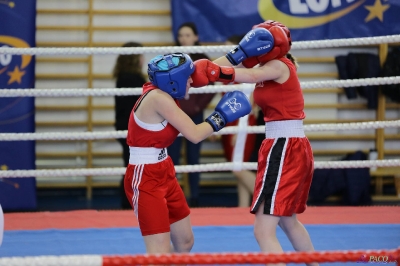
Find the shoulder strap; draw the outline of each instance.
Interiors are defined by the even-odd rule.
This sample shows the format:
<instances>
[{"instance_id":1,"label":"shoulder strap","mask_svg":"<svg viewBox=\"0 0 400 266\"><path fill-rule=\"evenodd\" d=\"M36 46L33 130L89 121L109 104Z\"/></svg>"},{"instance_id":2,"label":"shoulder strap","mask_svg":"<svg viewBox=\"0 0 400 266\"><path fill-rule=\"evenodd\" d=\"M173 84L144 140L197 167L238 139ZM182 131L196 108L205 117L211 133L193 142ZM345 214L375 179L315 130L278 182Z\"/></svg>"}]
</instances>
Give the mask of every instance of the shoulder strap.
<instances>
[{"instance_id":1,"label":"shoulder strap","mask_svg":"<svg viewBox=\"0 0 400 266\"><path fill-rule=\"evenodd\" d=\"M145 96L151 91L153 90L149 90L147 91L141 96L140 97L136 103L134 107L134 111L138 110L137 109L140 105Z\"/></svg>"},{"instance_id":2,"label":"shoulder strap","mask_svg":"<svg viewBox=\"0 0 400 266\"><path fill-rule=\"evenodd\" d=\"M151 91L154 89L152 89L147 91L142 95L141 95L137 102L136 103L133 108L133 112L134 110L135 112L140 105L145 96ZM178 100L176 99L174 99L175 102L180 108L181 106Z\"/></svg>"}]
</instances>

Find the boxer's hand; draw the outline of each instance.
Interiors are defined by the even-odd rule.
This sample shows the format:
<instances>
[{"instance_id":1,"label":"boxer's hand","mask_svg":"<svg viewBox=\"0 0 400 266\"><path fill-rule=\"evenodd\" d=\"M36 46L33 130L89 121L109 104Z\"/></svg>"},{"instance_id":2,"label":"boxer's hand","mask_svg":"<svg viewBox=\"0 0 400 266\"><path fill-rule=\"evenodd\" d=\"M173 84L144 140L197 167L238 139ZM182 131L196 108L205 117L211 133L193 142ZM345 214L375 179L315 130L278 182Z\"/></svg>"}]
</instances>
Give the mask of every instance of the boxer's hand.
<instances>
[{"instance_id":1,"label":"boxer's hand","mask_svg":"<svg viewBox=\"0 0 400 266\"><path fill-rule=\"evenodd\" d=\"M251 68L260 63L265 63L274 59L280 58L283 57L289 52L290 48L290 42L288 39L287 34L282 27L276 26L274 26L269 29L274 39L274 45L272 49L268 52L259 56L251 57L247 59L246 59L241 63L247 68Z\"/></svg>"},{"instance_id":2,"label":"boxer's hand","mask_svg":"<svg viewBox=\"0 0 400 266\"><path fill-rule=\"evenodd\" d=\"M264 54L270 51L274 45L274 39L271 33L267 29L261 28L255 28L248 32L239 43L239 45L226 54L226 57L232 65L237 65L247 58Z\"/></svg>"},{"instance_id":3,"label":"boxer's hand","mask_svg":"<svg viewBox=\"0 0 400 266\"><path fill-rule=\"evenodd\" d=\"M212 127L214 131L218 131L227 125L226 124L235 120L250 113L251 109L251 105L249 100L243 92L239 91L232 91L224 94L219 102L216 107L215 110L205 121L209 123Z\"/></svg>"},{"instance_id":4,"label":"boxer's hand","mask_svg":"<svg viewBox=\"0 0 400 266\"><path fill-rule=\"evenodd\" d=\"M193 81L191 84L192 87L200 87L208 85L211 82L220 81L225 83L229 83L233 81L235 76L235 71L233 67L220 66L207 59L201 59L194 62L195 70L191 76Z\"/></svg>"}]
</instances>

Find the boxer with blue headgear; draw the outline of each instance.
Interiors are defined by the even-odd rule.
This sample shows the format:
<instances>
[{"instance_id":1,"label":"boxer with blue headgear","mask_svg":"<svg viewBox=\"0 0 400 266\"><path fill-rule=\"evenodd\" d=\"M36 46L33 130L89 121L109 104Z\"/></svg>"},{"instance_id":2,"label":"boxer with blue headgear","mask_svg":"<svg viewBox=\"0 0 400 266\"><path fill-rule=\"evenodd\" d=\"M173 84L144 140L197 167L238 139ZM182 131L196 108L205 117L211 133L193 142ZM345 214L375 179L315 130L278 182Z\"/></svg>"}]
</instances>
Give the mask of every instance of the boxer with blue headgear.
<instances>
[{"instance_id":1,"label":"boxer with blue headgear","mask_svg":"<svg viewBox=\"0 0 400 266\"><path fill-rule=\"evenodd\" d=\"M189 218L190 212L185 196L178 182L173 161L168 154L168 149L180 133L189 141L196 144L223 128L228 123L250 113L251 105L245 94L240 91L233 91L225 94L217 105L214 112L204 122L197 124L180 108L179 99L185 96L193 81L194 64L188 55L180 53L155 56L148 64L148 75L151 82L147 82L142 86L143 90L141 95L133 107L128 124L127 142L130 152L129 162L124 177L124 187L126 196L130 203L138 220L140 228L148 253L170 253L172 244L174 250L178 252L190 252L193 245L193 235Z\"/></svg>"},{"instance_id":2,"label":"boxer with blue headgear","mask_svg":"<svg viewBox=\"0 0 400 266\"><path fill-rule=\"evenodd\" d=\"M170 95L176 99L182 99L186 94L186 87L187 81L190 76L194 71L194 67L193 62L190 57L186 54L180 53L172 53L174 54L159 55L152 59L148 64L148 76L150 81L156 86Z\"/></svg>"}]
</instances>

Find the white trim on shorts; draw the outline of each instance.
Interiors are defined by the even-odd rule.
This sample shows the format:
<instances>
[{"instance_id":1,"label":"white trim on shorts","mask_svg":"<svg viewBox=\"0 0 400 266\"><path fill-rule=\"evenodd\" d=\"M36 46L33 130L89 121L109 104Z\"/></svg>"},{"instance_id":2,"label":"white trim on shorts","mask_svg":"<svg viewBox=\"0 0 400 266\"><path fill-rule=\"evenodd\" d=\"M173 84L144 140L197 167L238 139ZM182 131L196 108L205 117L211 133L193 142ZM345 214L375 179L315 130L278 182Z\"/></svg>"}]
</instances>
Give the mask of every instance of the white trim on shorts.
<instances>
[{"instance_id":1,"label":"white trim on shorts","mask_svg":"<svg viewBox=\"0 0 400 266\"><path fill-rule=\"evenodd\" d=\"M275 201L277 192L278 192L278 188L280 184L281 174L282 176L282 170L284 163L285 156L287 147L289 141L287 140L286 140L283 148L280 162L278 174L277 179L272 197L271 202L270 214L274 214ZM267 170L268 169L264 170L267 171Z\"/></svg>"},{"instance_id":2,"label":"white trim on shorts","mask_svg":"<svg viewBox=\"0 0 400 266\"><path fill-rule=\"evenodd\" d=\"M132 204L134 211L135 216L138 218L138 208L139 190L139 186L141 182L142 176L143 174L144 164L139 164L141 165L135 165L135 167L133 172L133 176L131 186L133 193L132 199Z\"/></svg>"}]
</instances>

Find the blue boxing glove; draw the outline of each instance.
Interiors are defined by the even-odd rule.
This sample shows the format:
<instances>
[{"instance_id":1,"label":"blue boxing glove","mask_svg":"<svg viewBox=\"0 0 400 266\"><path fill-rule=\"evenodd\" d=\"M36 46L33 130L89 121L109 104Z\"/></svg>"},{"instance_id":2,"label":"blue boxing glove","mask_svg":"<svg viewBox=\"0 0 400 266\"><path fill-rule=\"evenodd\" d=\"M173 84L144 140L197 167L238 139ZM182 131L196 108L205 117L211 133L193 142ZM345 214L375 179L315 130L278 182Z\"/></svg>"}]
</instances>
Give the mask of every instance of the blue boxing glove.
<instances>
[{"instance_id":1,"label":"blue boxing glove","mask_svg":"<svg viewBox=\"0 0 400 266\"><path fill-rule=\"evenodd\" d=\"M252 108L249 100L243 92L239 91L234 91L224 94L221 99L217 105L214 112L208 117L204 120L209 123L212 127L215 132L216 132L225 127L227 123L234 121L250 113Z\"/></svg>"},{"instance_id":2,"label":"blue boxing glove","mask_svg":"<svg viewBox=\"0 0 400 266\"><path fill-rule=\"evenodd\" d=\"M239 45L226 54L226 57L232 65L238 65L244 60L250 57L257 56L264 54L270 51L274 46L274 39L270 31L264 28L255 28L247 33L239 43Z\"/></svg>"}]
</instances>

